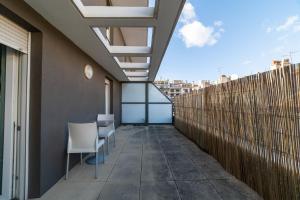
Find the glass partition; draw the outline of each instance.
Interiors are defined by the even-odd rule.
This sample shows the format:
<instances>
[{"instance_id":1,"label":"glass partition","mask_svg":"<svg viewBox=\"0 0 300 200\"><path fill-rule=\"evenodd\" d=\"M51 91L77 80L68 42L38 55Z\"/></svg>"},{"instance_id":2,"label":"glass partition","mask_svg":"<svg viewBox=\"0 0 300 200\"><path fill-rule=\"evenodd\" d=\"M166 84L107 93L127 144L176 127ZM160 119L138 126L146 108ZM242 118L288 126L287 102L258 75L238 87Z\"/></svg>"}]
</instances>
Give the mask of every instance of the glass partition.
<instances>
[{"instance_id":1,"label":"glass partition","mask_svg":"<svg viewBox=\"0 0 300 200\"><path fill-rule=\"evenodd\" d=\"M125 124L172 124L172 104L171 100L162 93L154 84L150 83L122 83L122 123Z\"/></svg>"},{"instance_id":2,"label":"glass partition","mask_svg":"<svg viewBox=\"0 0 300 200\"><path fill-rule=\"evenodd\" d=\"M125 102L133 103L131 102L145 102L145 92L146 88L145 83L123 83L122 86L122 100L123 104Z\"/></svg>"},{"instance_id":3,"label":"glass partition","mask_svg":"<svg viewBox=\"0 0 300 200\"><path fill-rule=\"evenodd\" d=\"M166 103L171 103L169 99L154 85L152 83L147 85L150 85L148 86L149 94L149 102Z\"/></svg>"},{"instance_id":4,"label":"glass partition","mask_svg":"<svg viewBox=\"0 0 300 200\"><path fill-rule=\"evenodd\" d=\"M128 124L129 123L144 123L146 122L145 115L146 110L145 108L145 104L123 104L122 107L122 123Z\"/></svg>"},{"instance_id":5,"label":"glass partition","mask_svg":"<svg viewBox=\"0 0 300 200\"><path fill-rule=\"evenodd\" d=\"M160 123L166 124L171 123L172 123L172 104L149 104L149 113L148 111L149 119L148 117L149 123L161 124Z\"/></svg>"}]
</instances>

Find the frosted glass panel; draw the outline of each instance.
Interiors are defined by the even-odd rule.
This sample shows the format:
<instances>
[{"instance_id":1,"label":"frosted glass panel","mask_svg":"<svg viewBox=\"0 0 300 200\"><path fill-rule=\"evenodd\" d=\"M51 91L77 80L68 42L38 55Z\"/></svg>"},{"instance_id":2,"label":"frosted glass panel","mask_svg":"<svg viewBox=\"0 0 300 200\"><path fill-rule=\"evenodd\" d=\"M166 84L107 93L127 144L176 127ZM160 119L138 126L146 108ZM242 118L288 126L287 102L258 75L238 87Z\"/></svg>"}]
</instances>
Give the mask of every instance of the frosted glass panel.
<instances>
[{"instance_id":1,"label":"frosted glass panel","mask_svg":"<svg viewBox=\"0 0 300 200\"><path fill-rule=\"evenodd\" d=\"M122 123L145 123L145 104L123 104L122 107Z\"/></svg>"},{"instance_id":2,"label":"frosted glass panel","mask_svg":"<svg viewBox=\"0 0 300 200\"><path fill-rule=\"evenodd\" d=\"M163 95L161 91L152 84L149 84L149 102L170 102L170 101L164 94Z\"/></svg>"},{"instance_id":3,"label":"frosted glass panel","mask_svg":"<svg viewBox=\"0 0 300 200\"><path fill-rule=\"evenodd\" d=\"M126 84L128 83L123 83L122 86L122 102L145 102L145 84L143 83L134 83Z\"/></svg>"},{"instance_id":4,"label":"frosted glass panel","mask_svg":"<svg viewBox=\"0 0 300 200\"><path fill-rule=\"evenodd\" d=\"M172 104L149 104L149 123L172 123Z\"/></svg>"}]
</instances>

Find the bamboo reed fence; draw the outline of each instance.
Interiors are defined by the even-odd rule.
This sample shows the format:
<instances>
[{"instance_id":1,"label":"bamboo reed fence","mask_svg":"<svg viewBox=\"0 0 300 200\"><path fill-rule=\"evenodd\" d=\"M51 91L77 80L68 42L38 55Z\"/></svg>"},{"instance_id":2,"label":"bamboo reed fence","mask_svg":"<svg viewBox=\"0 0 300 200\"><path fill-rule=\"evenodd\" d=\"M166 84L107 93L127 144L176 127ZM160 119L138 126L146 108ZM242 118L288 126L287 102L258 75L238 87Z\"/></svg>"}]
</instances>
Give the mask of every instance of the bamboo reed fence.
<instances>
[{"instance_id":1,"label":"bamboo reed fence","mask_svg":"<svg viewBox=\"0 0 300 200\"><path fill-rule=\"evenodd\" d=\"M246 77L236 80L202 89L196 93L187 94L178 96L174 98L175 118L175 125L180 131L213 156L220 162L225 169L257 191L264 199L276 200L277 199L300 200L300 72L299 66L291 66Z\"/></svg>"}]
</instances>

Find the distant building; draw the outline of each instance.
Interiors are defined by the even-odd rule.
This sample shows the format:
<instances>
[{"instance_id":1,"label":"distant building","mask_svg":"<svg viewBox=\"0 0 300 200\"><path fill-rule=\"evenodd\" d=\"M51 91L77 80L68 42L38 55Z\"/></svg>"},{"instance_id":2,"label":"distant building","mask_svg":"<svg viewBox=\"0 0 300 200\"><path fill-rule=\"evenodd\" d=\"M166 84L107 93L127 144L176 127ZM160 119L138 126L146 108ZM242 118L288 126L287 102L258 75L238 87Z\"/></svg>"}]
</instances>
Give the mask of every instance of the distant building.
<instances>
[{"instance_id":1,"label":"distant building","mask_svg":"<svg viewBox=\"0 0 300 200\"><path fill-rule=\"evenodd\" d=\"M217 83L218 84L220 84L225 83L231 81L231 80L230 76L222 75L218 78Z\"/></svg>"},{"instance_id":2,"label":"distant building","mask_svg":"<svg viewBox=\"0 0 300 200\"><path fill-rule=\"evenodd\" d=\"M270 69L273 70L285 67L290 65L291 64L289 60L290 59L285 59L281 61L279 60L272 60L272 65L271 63Z\"/></svg>"},{"instance_id":3,"label":"distant building","mask_svg":"<svg viewBox=\"0 0 300 200\"><path fill-rule=\"evenodd\" d=\"M205 88L213 85L209 80L202 80L200 86L201 88Z\"/></svg>"},{"instance_id":4,"label":"distant building","mask_svg":"<svg viewBox=\"0 0 300 200\"><path fill-rule=\"evenodd\" d=\"M172 98L179 95L187 93L190 93L198 91L203 88L211 86L212 84L211 82L207 80L196 82L189 83L189 82L181 80L158 80L154 82L159 89L165 94L169 97Z\"/></svg>"}]
</instances>

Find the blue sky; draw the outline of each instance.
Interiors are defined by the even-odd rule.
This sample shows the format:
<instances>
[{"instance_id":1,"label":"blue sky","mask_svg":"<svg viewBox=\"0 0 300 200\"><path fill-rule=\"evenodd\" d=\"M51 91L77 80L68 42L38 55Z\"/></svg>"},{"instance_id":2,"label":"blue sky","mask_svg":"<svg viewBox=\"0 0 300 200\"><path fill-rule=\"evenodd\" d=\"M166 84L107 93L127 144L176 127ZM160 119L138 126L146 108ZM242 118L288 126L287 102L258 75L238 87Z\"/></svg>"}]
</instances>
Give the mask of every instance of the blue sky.
<instances>
[{"instance_id":1,"label":"blue sky","mask_svg":"<svg viewBox=\"0 0 300 200\"><path fill-rule=\"evenodd\" d=\"M297 52L292 54L293 62L300 62L300 29L300 0L203 0L187 0L186 4L162 63L160 69L156 78L178 79L191 81L206 80L216 80L220 74L224 74L229 75L236 74L241 77L247 75L269 70L272 59L282 59L288 55L290 51Z\"/></svg>"}]
</instances>

